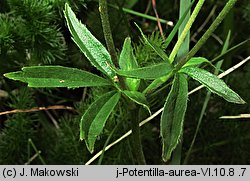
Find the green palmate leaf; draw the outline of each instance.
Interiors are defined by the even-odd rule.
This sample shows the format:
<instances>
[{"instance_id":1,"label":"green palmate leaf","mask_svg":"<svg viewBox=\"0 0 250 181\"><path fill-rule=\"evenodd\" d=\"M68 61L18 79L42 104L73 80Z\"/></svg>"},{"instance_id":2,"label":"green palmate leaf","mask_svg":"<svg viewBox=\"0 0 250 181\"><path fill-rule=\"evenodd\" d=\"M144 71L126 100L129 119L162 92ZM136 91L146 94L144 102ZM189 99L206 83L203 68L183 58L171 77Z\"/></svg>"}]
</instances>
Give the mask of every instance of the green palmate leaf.
<instances>
[{"instance_id":1,"label":"green palmate leaf","mask_svg":"<svg viewBox=\"0 0 250 181\"><path fill-rule=\"evenodd\" d=\"M32 66L30 67L26 67L22 68L22 71L13 72L4 74L4 76L10 79L17 80L28 83L29 88L30 87L65 87L74 88L79 87L96 86L113 85L109 81L105 79L91 73L81 70L75 68L71 68L59 66Z\"/></svg>"},{"instance_id":2,"label":"green palmate leaf","mask_svg":"<svg viewBox=\"0 0 250 181\"><path fill-rule=\"evenodd\" d=\"M186 67L184 68L183 68L179 71L188 75L194 79L198 81L205 86L212 92L222 97L229 102L231 102L239 104L244 104L245 102L240 96L228 87L225 83L225 82L209 72L199 68L193 67Z\"/></svg>"},{"instance_id":3,"label":"green palmate leaf","mask_svg":"<svg viewBox=\"0 0 250 181\"><path fill-rule=\"evenodd\" d=\"M178 74L176 74L174 80L171 90L166 100L161 118L160 128L160 132L163 142L163 146L162 157L164 161L168 161L170 158L173 151L176 147L178 143L183 131L183 127L184 117L186 111L188 95L188 86L187 81L184 75Z\"/></svg>"},{"instance_id":4,"label":"green palmate leaf","mask_svg":"<svg viewBox=\"0 0 250 181\"><path fill-rule=\"evenodd\" d=\"M74 13L67 3L66 3L64 12L67 23L67 25L70 31L74 41L91 63L93 65L98 69L104 73L114 79L115 73L111 68L110 65L113 66L112 60L110 55L106 49L91 33L86 27L86 26L79 21Z\"/></svg>"},{"instance_id":5,"label":"green palmate leaf","mask_svg":"<svg viewBox=\"0 0 250 181\"><path fill-rule=\"evenodd\" d=\"M193 66L197 66L203 63L207 63L211 65L211 64L206 58L202 57L194 57L190 59L183 67L184 69L184 67Z\"/></svg>"},{"instance_id":6,"label":"green palmate leaf","mask_svg":"<svg viewBox=\"0 0 250 181\"><path fill-rule=\"evenodd\" d=\"M130 99L136 103L143 106L146 110L147 109L150 114L151 114L151 112L149 106L149 105L144 94L140 92L134 91L128 91L124 90L123 93Z\"/></svg>"},{"instance_id":7,"label":"green palmate leaf","mask_svg":"<svg viewBox=\"0 0 250 181\"><path fill-rule=\"evenodd\" d=\"M135 23L135 24L138 28L141 33L142 36L144 40L157 54L165 61L170 63L170 61L167 54L163 51L160 47L156 46L151 42L150 41L144 34L140 27Z\"/></svg>"},{"instance_id":8,"label":"green palmate leaf","mask_svg":"<svg viewBox=\"0 0 250 181\"><path fill-rule=\"evenodd\" d=\"M118 70L117 73L122 76L134 78L143 79L153 79L161 77L166 75L173 70L173 66L171 64L167 63L159 63L161 64L157 64L145 67L129 70Z\"/></svg>"},{"instance_id":9,"label":"green palmate leaf","mask_svg":"<svg viewBox=\"0 0 250 181\"><path fill-rule=\"evenodd\" d=\"M80 139L83 140L84 138L88 149L91 153L94 151L94 145L97 138L101 133L110 114L111 113L118 102L120 98L120 92L117 93L114 91L107 93L102 96L93 103L91 105L81 118L80 127Z\"/></svg>"},{"instance_id":10,"label":"green palmate leaf","mask_svg":"<svg viewBox=\"0 0 250 181\"><path fill-rule=\"evenodd\" d=\"M131 40L130 38L126 38L124 42L122 51L120 55L119 61L119 65L122 71L123 70L129 70L133 69L138 68L138 64L135 57L133 53L133 50L131 44ZM138 89L140 82L140 80L139 79L127 78L125 80L126 84L130 90L136 91Z\"/></svg>"}]
</instances>

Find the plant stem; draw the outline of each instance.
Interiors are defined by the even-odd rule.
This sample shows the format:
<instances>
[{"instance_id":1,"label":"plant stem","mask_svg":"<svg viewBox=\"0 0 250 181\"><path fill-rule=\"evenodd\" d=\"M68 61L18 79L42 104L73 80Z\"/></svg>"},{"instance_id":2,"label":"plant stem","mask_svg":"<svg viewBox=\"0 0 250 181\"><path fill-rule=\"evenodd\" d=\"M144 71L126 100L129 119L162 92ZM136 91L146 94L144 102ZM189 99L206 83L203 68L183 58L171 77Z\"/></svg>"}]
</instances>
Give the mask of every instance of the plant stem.
<instances>
[{"instance_id":1,"label":"plant stem","mask_svg":"<svg viewBox=\"0 0 250 181\"><path fill-rule=\"evenodd\" d=\"M99 0L99 11L100 13L103 30L104 36L108 49L110 55L113 62L116 67L120 67L119 66L117 55L115 48L114 43L110 26L109 17L108 15L107 0ZM120 76L118 74L118 79L120 83L121 88L123 89L126 87L124 79Z\"/></svg>"},{"instance_id":2,"label":"plant stem","mask_svg":"<svg viewBox=\"0 0 250 181\"><path fill-rule=\"evenodd\" d=\"M104 35L105 39L108 49L108 50L110 54L114 64L118 67L118 60L117 55L115 49L114 43L111 31L109 19L107 5L107 0L99 0L99 10L101 18L101 19L103 30Z\"/></svg>"},{"instance_id":3,"label":"plant stem","mask_svg":"<svg viewBox=\"0 0 250 181\"><path fill-rule=\"evenodd\" d=\"M209 28L200 39L187 55L176 65L176 69L178 70L192 57L196 54L196 53L203 45L212 34L225 17L228 13L233 7L237 0L229 0L225 6L217 17Z\"/></svg>"},{"instance_id":4,"label":"plant stem","mask_svg":"<svg viewBox=\"0 0 250 181\"><path fill-rule=\"evenodd\" d=\"M190 30L188 30L186 36L178 50L176 58L176 62L177 62L189 52L190 40ZM172 156L172 158L170 162L171 165L179 165L181 164L182 152L183 134L182 132L182 134L180 137L179 143L173 151ZM180 7L179 18L180 20L182 16L185 15L185 12L192 3L191 4L191 0L183 0L181 1L180 2ZM186 25L188 22L190 18L190 10L189 10L184 21L183 20L183 24L179 27L178 38L182 36L182 33L185 29Z\"/></svg>"},{"instance_id":5,"label":"plant stem","mask_svg":"<svg viewBox=\"0 0 250 181\"><path fill-rule=\"evenodd\" d=\"M205 1L206 0L199 0L187 23L183 31L178 39L178 40L173 49L169 57L171 63L173 62L175 57L179 50L179 49L181 46L192 25L196 18L202 6Z\"/></svg>"},{"instance_id":6,"label":"plant stem","mask_svg":"<svg viewBox=\"0 0 250 181\"><path fill-rule=\"evenodd\" d=\"M132 132L133 146L134 152L137 159L138 164L141 165L146 165L146 163L142 147L140 135L139 117L138 115L139 109L136 107L134 107L131 111L130 109L131 115Z\"/></svg>"}]
</instances>

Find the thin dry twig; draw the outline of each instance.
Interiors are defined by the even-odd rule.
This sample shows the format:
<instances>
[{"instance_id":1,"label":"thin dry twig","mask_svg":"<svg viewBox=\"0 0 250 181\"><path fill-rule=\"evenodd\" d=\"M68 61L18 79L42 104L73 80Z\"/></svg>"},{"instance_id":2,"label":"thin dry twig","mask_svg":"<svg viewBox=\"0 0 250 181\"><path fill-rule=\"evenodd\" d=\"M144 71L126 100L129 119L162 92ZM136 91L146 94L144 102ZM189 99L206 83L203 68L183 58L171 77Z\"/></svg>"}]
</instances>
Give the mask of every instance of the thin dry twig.
<instances>
[{"instance_id":1,"label":"thin dry twig","mask_svg":"<svg viewBox=\"0 0 250 181\"><path fill-rule=\"evenodd\" d=\"M243 119L241 118L247 119L245 118L250 118L250 114L239 114L241 115L233 116L221 116L220 119Z\"/></svg>"},{"instance_id":2,"label":"thin dry twig","mask_svg":"<svg viewBox=\"0 0 250 181\"><path fill-rule=\"evenodd\" d=\"M249 56L234 66L230 68L224 72L219 75L218 74L218 78L221 78L229 74L247 62L250 58L250 56ZM110 148L118 143L130 135L133 132L130 130L127 132L119 138L110 144L106 147L105 147L104 151L106 151L110 149ZM140 122L139 126L142 126L157 116L163 111L163 107L149 117L141 122ZM101 150L92 157L89 161L85 163L85 165L89 165L90 164L94 161L102 154L103 150ZM191 91L190 91L188 95L190 95L204 87L205 86L200 86L195 89Z\"/></svg>"},{"instance_id":3,"label":"thin dry twig","mask_svg":"<svg viewBox=\"0 0 250 181\"><path fill-rule=\"evenodd\" d=\"M34 112L48 110L64 110L77 111L72 107L61 105L53 105L55 106L41 107L36 107L29 109L19 109L9 110L11 111L0 112L0 116L3 115L9 114L20 113Z\"/></svg>"},{"instance_id":4,"label":"thin dry twig","mask_svg":"<svg viewBox=\"0 0 250 181\"><path fill-rule=\"evenodd\" d=\"M45 110L45 112L51 120L57 130L58 129L60 128L58 122L56 120L48 110Z\"/></svg>"}]
</instances>

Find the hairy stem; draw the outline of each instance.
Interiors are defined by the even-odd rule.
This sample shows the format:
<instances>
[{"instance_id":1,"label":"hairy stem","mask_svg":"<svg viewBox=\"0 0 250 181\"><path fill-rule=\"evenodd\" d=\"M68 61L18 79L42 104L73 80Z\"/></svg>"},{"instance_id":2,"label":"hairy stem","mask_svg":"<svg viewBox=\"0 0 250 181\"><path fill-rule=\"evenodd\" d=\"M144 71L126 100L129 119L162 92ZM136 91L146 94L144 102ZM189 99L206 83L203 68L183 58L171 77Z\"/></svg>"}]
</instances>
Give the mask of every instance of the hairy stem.
<instances>
[{"instance_id":1,"label":"hairy stem","mask_svg":"<svg viewBox=\"0 0 250 181\"><path fill-rule=\"evenodd\" d=\"M108 49L108 50L110 54L114 64L118 67L118 60L117 55L116 53L113 39L110 26L108 13L107 4L107 0L99 0L99 10L101 18L102 26L105 39Z\"/></svg>"},{"instance_id":2,"label":"hairy stem","mask_svg":"<svg viewBox=\"0 0 250 181\"><path fill-rule=\"evenodd\" d=\"M178 70L191 58L192 58L203 45L212 34L222 21L228 13L233 7L237 0L229 0L225 6L217 17L209 28L200 39L187 55L176 65L176 69Z\"/></svg>"},{"instance_id":3,"label":"hairy stem","mask_svg":"<svg viewBox=\"0 0 250 181\"><path fill-rule=\"evenodd\" d=\"M111 58L115 66L118 67L119 65L117 55L115 48L114 43L110 26L109 17L108 15L107 0L99 0L99 13L100 11L101 20L104 36L108 49L109 52L111 56ZM121 76L118 75L118 80L120 83L121 88L124 89L126 86L124 80Z\"/></svg>"},{"instance_id":4,"label":"hairy stem","mask_svg":"<svg viewBox=\"0 0 250 181\"><path fill-rule=\"evenodd\" d=\"M195 8L190 17L179 38L178 39L178 40L173 49L169 57L171 63L173 62L175 57L179 50L184 40L190 29L198 14L202 6L205 1L206 0L199 0Z\"/></svg>"}]
</instances>

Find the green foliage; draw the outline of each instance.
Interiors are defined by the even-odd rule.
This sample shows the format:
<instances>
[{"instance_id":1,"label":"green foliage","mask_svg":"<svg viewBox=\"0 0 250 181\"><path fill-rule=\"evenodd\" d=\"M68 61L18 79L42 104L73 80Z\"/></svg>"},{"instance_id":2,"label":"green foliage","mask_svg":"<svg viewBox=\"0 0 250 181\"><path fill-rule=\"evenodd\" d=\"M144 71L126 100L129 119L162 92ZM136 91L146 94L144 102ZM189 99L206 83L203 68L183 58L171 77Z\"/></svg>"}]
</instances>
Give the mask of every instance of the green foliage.
<instances>
[{"instance_id":1,"label":"green foliage","mask_svg":"<svg viewBox=\"0 0 250 181\"><path fill-rule=\"evenodd\" d=\"M64 87L73 88L84 87L99 86L110 85L112 84L108 81L98 76L88 72L82 70L71 68L64 67L60 66L32 66L30 67L26 67L22 68L22 71L15 72L4 74L4 76L14 80L18 80L23 82L27 82L29 87Z\"/></svg>"},{"instance_id":2,"label":"green foliage","mask_svg":"<svg viewBox=\"0 0 250 181\"><path fill-rule=\"evenodd\" d=\"M174 149L175 149L182 134L183 125L186 109L188 89L186 78L181 74L176 73L171 63L173 62L178 49L181 48L181 44L195 19L204 1L200 1L196 6L181 35L181 39L178 40L170 56L170 60L164 51L150 42L143 33L141 29L138 27L146 43L154 50L157 55L161 57L164 63L154 64L146 67L138 68L137 63L133 55L130 39L125 40L124 46L120 56L119 62L121 69L116 71L120 75L131 78L142 79L157 79L145 90L156 89L161 84L165 82L173 76L175 76L172 88L167 98L161 120L160 130L163 141L163 161L169 160ZM54 66L37 66L33 67L25 67L22 71L5 74L5 76L11 79L27 82L30 87L63 87L100 86L110 84L105 79L84 71L70 68ZM89 60L91 64L116 82L115 78L115 68L110 55L106 49L76 17L76 16L67 3L64 12L68 27L73 37L74 41ZM115 83L113 88L117 88L119 92L115 93L114 91L106 93L94 102L87 110L81 118L80 129L80 139L84 140L89 151L93 153L96 140L102 131L108 118L118 102L120 98L120 89ZM199 64L206 61L200 59L191 59L191 65L181 68L180 72L187 74L230 102L239 103L245 103L238 94L228 88L226 84L215 76L204 70L190 66ZM136 155L139 163L145 163L141 145L140 144L140 135L138 118L134 118L138 121L133 124L132 128L134 135L134 142L137 150ZM143 93L135 91L130 91L124 90L123 93L134 102L145 107L151 113L146 98ZM130 110L136 111L135 107ZM108 40L107 43L113 43ZM131 106L129 103L127 106Z\"/></svg>"},{"instance_id":3,"label":"green foliage","mask_svg":"<svg viewBox=\"0 0 250 181\"><path fill-rule=\"evenodd\" d=\"M133 78L144 79L155 79L163 76L167 74L173 70L173 68L171 64L167 63L158 63L160 64L155 64L153 65L140 68L133 69L129 70L119 70L116 72L120 75Z\"/></svg>"},{"instance_id":4,"label":"green foliage","mask_svg":"<svg viewBox=\"0 0 250 181\"><path fill-rule=\"evenodd\" d=\"M250 2L246 0L242 3L243 5L243 15L245 19L249 24L250 22Z\"/></svg>"},{"instance_id":5,"label":"green foliage","mask_svg":"<svg viewBox=\"0 0 250 181\"><path fill-rule=\"evenodd\" d=\"M166 49L172 41L177 32L179 32L179 37L184 28L184 25L187 24L183 22L186 21L187 21L187 17L190 17L190 10L192 6L195 1L190 2L184 5L185 7L180 7L181 10L179 10L183 12L181 13L180 11L180 16L177 23L176 24L173 29L169 34L167 38L166 39ZM187 4L188 6L187 8L186 6ZM180 6L182 6L181 3ZM188 43L190 42L185 42ZM184 10L185 8L185 12Z\"/></svg>"},{"instance_id":6,"label":"green foliage","mask_svg":"<svg viewBox=\"0 0 250 181\"><path fill-rule=\"evenodd\" d=\"M135 54L136 58L139 64L139 65L143 66L148 65L153 65L151 64L162 62L162 60L158 55L154 49L152 49L152 46L157 49L165 49L166 47L165 41L162 38L159 33L160 32L153 32L151 35L145 38L141 39L141 40L140 44L136 46L135 51L136 49ZM150 42L151 46L146 42ZM159 48L156 48L157 47Z\"/></svg>"},{"instance_id":7,"label":"green foliage","mask_svg":"<svg viewBox=\"0 0 250 181\"><path fill-rule=\"evenodd\" d=\"M146 110L147 109L150 114L151 114L150 108L149 107L149 103L148 103L144 94L136 91L128 91L124 90L123 93L130 99L134 102L138 104L143 106Z\"/></svg>"},{"instance_id":8,"label":"green foliage","mask_svg":"<svg viewBox=\"0 0 250 181\"><path fill-rule=\"evenodd\" d=\"M241 97L227 86L222 80L218 78L214 75L206 71L199 68L191 67L188 67L181 69L180 72L184 73L190 76L194 79L198 81L205 86L212 92L222 97L229 102L240 104L244 104L245 102Z\"/></svg>"},{"instance_id":9,"label":"green foliage","mask_svg":"<svg viewBox=\"0 0 250 181\"><path fill-rule=\"evenodd\" d=\"M83 144L79 144L79 131L75 131L79 129L79 117L65 116L59 120L59 123L60 129L57 130L55 136L54 134L54 138L50 137L50 140L53 140L53 144L54 144L51 148L51 152L47 155L46 160L50 162L49 163L53 164L57 163L58 164L78 164L83 163L84 156L86 153L82 145Z\"/></svg>"},{"instance_id":10,"label":"green foliage","mask_svg":"<svg viewBox=\"0 0 250 181\"><path fill-rule=\"evenodd\" d=\"M211 93L209 90L206 95L205 100L203 104L202 108L197 125L194 136L193 137L192 141L185 157L183 164L187 164L192 150L194 144L200 128L201 123L205 114L206 108L207 110L208 103L211 97ZM223 45L221 53L222 54L228 49L231 35L231 31L229 31L226 39ZM216 65L216 69L217 68L214 73L216 75L218 75L219 71L217 70L220 69L222 65L224 60L220 60Z\"/></svg>"},{"instance_id":11,"label":"green foliage","mask_svg":"<svg viewBox=\"0 0 250 181\"><path fill-rule=\"evenodd\" d=\"M133 69L138 68L138 64L133 52L133 49L131 45L131 40L130 38L126 38L124 42L122 50L120 56L119 61L119 65L122 71L123 70L129 70ZM140 84L140 80L138 79L126 78L125 81L127 86L130 90L134 91L138 90Z\"/></svg>"},{"instance_id":12,"label":"green foliage","mask_svg":"<svg viewBox=\"0 0 250 181\"><path fill-rule=\"evenodd\" d=\"M75 42L91 63L91 64L101 71L109 76L113 79L115 75L114 71L112 70L110 66L114 65L113 64L111 57L106 49L89 31L86 27L86 26L81 23L76 17L74 13L67 3L65 6L65 19L66 17L68 27L73 37L74 42Z\"/></svg>"},{"instance_id":13,"label":"green foliage","mask_svg":"<svg viewBox=\"0 0 250 181\"><path fill-rule=\"evenodd\" d=\"M146 37L140 27L136 24L136 25L140 31L145 43L149 45L155 52L157 55L161 57L164 61L169 62L170 62L170 61L167 55L160 47L156 45L152 42Z\"/></svg>"},{"instance_id":14,"label":"green foliage","mask_svg":"<svg viewBox=\"0 0 250 181\"><path fill-rule=\"evenodd\" d=\"M13 22L11 22L12 20L8 18L9 17L3 14L0 14L0 19L1 29L0 36L1 50L1 54L5 51L7 51L7 49L10 49L12 44L14 42L13 35L14 37L12 30L13 32L14 25L13 27ZM4 46L5 50L3 48Z\"/></svg>"},{"instance_id":15,"label":"green foliage","mask_svg":"<svg viewBox=\"0 0 250 181\"><path fill-rule=\"evenodd\" d=\"M31 18L35 18L36 20L36 22L44 22L42 21L48 22L53 21L53 13L51 10L51 5L45 0L46 1L37 0L39 1L25 0L21 1L15 0L9 0L8 2L11 10L13 10L15 14L21 16L24 20L28 21L33 19ZM29 22L32 23L34 22ZM24 7L26 8L23 8Z\"/></svg>"},{"instance_id":16,"label":"green foliage","mask_svg":"<svg viewBox=\"0 0 250 181\"><path fill-rule=\"evenodd\" d=\"M92 153L94 150L94 145L98 135L102 132L104 126L110 114L111 113L118 102L120 97L120 93L109 92L104 95L97 100L92 104L91 105L82 117L81 119L80 128L80 139L82 140L84 139L88 148L88 150Z\"/></svg>"},{"instance_id":17,"label":"green foliage","mask_svg":"<svg viewBox=\"0 0 250 181\"><path fill-rule=\"evenodd\" d=\"M0 164L24 164L28 159L28 139L35 136L35 132L34 125L38 119L37 115L33 114L28 114L18 113L20 114L15 114L8 117L6 121L6 127L0 130ZM32 96L26 87L19 91L19 95L11 97L12 102L10 105L11 108L18 109L22 109L29 108L35 105L33 101L31 101Z\"/></svg>"},{"instance_id":18,"label":"green foliage","mask_svg":"<svg viewBox=\"0 0 250 181\"><path fill-rule=\"evenodd\" d=\"M176 147L181 138L183 130L184 119L185 111L186 113L188 94L188 84L186 79L184 75L178 74L176 74L173 84L166 100L161 118L160 132L162 139L163 144L162 153L162 157L164 161L168 161L171 157L171 155L173 151Z\"/></svg>"},{"instance_id":19,"label":"green foliage","mask_svg":"<svg viewBox=\"0 0 250 181\"><path fill-rule=\"evenodd\" d=\"M51 63L57 60L61 60L64 58L66 49L64 37L55 24L54 24L56 16L55 12L52 10L52 6L46 1L41 1L25 0L21 1L13 0L9 0L8 3L10 8L10 12L5 21L0 21L0 25L8 23L12 24L8 26L14 26L8 34L16 40L11 43L12 50L9 50L1 55L6 57L8 57L15 53L15 57L23 63L25 59L29 64L36 64L40 61L47 63ZM9 40L9 38L5 36L5 39ZM1 49L5 49L4 45ZM19 58L18 55L23 55Z\"/></svg>"},{"instance_id":20,"label":"green foliage","mask_svg":"<svg viewBox=\"0 0 250 181\"><path fill-rule=\"evenodd\" d=\"M193 66L197 66L203 64L201 63L206 63L210 64L210 63L206 58L202 57L194 57L190 59L183 67L184 69L184 67Z\"/></svg>"}]
</instances>

